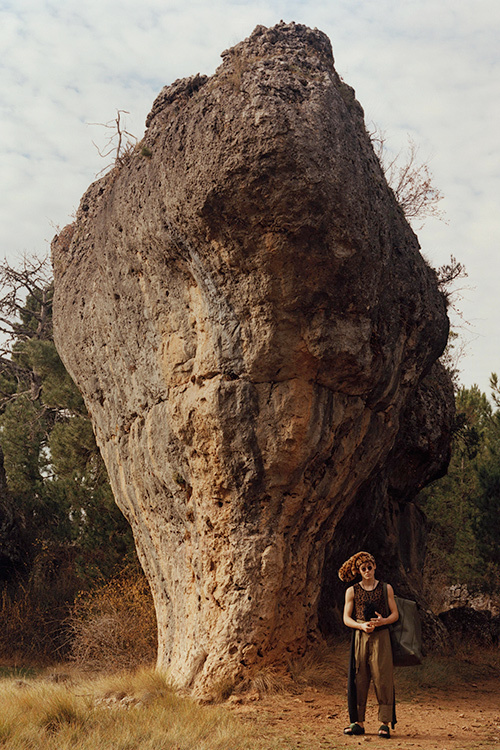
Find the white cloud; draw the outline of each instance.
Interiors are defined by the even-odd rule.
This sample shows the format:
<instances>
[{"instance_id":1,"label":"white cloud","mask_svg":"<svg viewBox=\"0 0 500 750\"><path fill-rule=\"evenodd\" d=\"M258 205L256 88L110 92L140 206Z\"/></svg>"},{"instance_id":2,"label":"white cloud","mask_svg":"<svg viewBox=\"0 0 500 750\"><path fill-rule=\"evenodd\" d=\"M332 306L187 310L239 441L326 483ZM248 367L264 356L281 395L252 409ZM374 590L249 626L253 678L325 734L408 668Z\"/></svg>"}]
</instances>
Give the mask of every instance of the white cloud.
<instances>
[{"instance_id":1,"label":"white cloud","mask_svg":"<svg viewBox=\"0 0 500 750\"><path fill-rule=\"evenodd\" d=\"M50 223L65 225L83 192L103 165L91 140L104 144L106 132L89 122L102 123L114 118L117 108L129 110L127 129L142 137L145 116L160 89L177 78L198 72L211 74L220 63L220 52L249 35L255 26L294 20L322 30L331 38L338 71L356 91L368 118L383 128L394 152L406 145L408 132L421 146L421 157L428 158L437 185L445 195L448 225L430 221L419 235L424 252L438 266L453 254L466 265L472 289L463 304L465 318L476 321L476 338L463 365L463 381L467 385L475 381L486 391L490 370L500 369L500 352L497 342L498 303L495 285L500 237L498 202L500 187L497 124L500 118L500 57L497 40L500 27L500 4L495 0L413 0L409 2L394 0L214 0L209 4L203 0L84 0L4 0L0 5L0 155L2 175L0 194L1 254L44 248L53 231Z\"/></svg>"}]
</instances>

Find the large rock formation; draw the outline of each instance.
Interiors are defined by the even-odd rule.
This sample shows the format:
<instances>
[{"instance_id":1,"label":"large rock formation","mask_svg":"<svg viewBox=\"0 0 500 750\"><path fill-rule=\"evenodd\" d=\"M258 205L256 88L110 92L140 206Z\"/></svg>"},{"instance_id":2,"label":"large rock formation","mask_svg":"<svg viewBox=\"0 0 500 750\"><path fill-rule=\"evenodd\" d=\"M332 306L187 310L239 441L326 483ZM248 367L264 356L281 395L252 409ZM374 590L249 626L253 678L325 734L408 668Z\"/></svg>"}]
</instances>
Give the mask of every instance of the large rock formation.
<instances>
[{"instance_id":1,"label":"large rock formation","mask_svg":"<svg viewBox=\"0 0 500 750\"><path fill-rule=\"evenodd\" d=\"M176 683L201 692L216 680L237 680L271 660L302 649L316 631L325 557L335 549L335 528L355 503L365 521L384 512L381 496L371 500L369 481L377 475L385 488L396 473L397 438L421 384L445 346L449 323L434 272L420 256L418 242L386 182L365 128L362 108L335 71L330 43L324 34L293 23L257 28L250 37L222 55L223 63L212 78L194 76L164 89L154 103L143 143L84 194L75 222L53 241L56 343L63 360L84 395L118 503L132 525L140 558L154 593L159 631L159 666L169 666ZM428 411L442 434L434 401ZM427 467L411 469L427 478ZM440 401L445 383L432 397Z\"/></svg>"}]
</instances>

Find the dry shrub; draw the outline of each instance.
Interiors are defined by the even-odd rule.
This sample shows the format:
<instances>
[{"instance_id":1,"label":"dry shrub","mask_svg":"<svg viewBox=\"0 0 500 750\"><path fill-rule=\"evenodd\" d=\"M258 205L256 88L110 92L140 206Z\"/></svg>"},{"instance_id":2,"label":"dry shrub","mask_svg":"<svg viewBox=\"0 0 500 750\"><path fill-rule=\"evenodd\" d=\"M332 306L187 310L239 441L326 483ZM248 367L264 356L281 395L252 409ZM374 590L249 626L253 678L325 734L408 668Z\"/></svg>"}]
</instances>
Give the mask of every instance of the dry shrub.
<instances>
[{"instance_id":1,"label":"dry shrub","mask_svg":"<svg viewBox=\"0 0 500 750\"><path fill-rule=\"evenodd\" d=\"M78 595L69 620L71 635L71 657L80 667L100 671L113 671L132 668L153 663L156 655L157 641L156 621L152 597L146 580L143 575L126 571L98 588Z\"/></svg>"},{"instance_id":2,"label":"dry shrub","mask_svg":"<svg viewBox=\"0 0 500 750\"><path fill-rule=\"evenodd\" d=\"M24 578L20 576L0 591L0 655L4 659L39 665L50 662L57 656L64 656L67 641L65 623L72 602L80 582L74 571L74 553L56 545L43 547L35 559L29 576Z\"/></svg>"},{"instance_id":3,"label":"dry shrub","mask_svg":"<svg viewBox=\"0 0 500 750\"><path fill-rule=\"evenodd\" d=\"M0 630L0 652L3 658L16 659L19 655L27 652L26 656L33 656L43 650L43 643L40 643L41 629L40 631L41 615L39 609L35 607L25 587L19 586L15 597L4 588L0 597L0 619L2 623Z\"/></svg>"},{"instance_id":4,"label":"dry shrub","mask_svg":"<svg viewBox=\"0 0 500 750\"><path fill-rule=\"evenodd\" d=\"M411 223L417 220L420 224L419 229L421 229L427 218L432 217L443 220L445 216L438 206L443 197L442 193L433 185L433 177L427 161L421 162L418 154L419 148L408 135L408 147L405 155L401 152L391 159L388 155L385 135L376 127L375 131L370 134L375 152L379 160L387 181L404 213L407 220Z\"/></svg>"}]
</instances>

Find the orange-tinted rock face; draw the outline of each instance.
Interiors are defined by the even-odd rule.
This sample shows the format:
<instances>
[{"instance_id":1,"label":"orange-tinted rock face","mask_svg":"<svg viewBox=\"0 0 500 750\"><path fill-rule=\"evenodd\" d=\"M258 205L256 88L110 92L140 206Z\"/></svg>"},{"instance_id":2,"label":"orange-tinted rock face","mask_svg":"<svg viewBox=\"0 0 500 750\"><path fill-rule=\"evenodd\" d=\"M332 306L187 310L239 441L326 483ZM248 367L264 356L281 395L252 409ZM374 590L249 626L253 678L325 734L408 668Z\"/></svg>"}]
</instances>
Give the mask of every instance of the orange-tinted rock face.
<instances>
[{"instance_id":1,"label":"orange-tinted rock face","mask_svg":"<svg viewBox=\"0 0 500 750\"><path fill-rule=\"evenodd\" d=\"M335 528L371 474L385 464L400 428L400 419L421 380L444 349L449 324L434 273L420 256L418 243L387 185L365 130L362 109L334 69L330 43L323 33L290 23L270 29L258 27L251 37L223 55L223 63L212 78L196 76L163 89L153 107L143 145L122 165L90 187L81 202L70 245L54 240L56 342L64 362L84 395L118 503L133 527L139 553L155 598L159 628L159 665L168 666L178 683L201 692L220 679L238 679L272 659L300 650L315 630L325 551L335 540Z\"/></svg>"}]
</instances>

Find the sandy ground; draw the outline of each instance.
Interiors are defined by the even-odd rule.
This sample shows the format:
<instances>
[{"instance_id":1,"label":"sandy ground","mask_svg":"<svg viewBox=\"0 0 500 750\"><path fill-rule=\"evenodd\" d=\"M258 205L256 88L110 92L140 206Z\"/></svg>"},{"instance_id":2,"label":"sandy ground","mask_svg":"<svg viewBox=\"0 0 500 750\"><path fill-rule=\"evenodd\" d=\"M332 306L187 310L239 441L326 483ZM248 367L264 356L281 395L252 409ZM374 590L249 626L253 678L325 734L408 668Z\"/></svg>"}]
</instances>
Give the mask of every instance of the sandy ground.
<instances>
[{"instance_id":1,"label":"sandy ground","mask_svg":"<svg viewBox=\"0 0 500 750\"><path fill-rule=\"evenodd\" d=\"M256 700L233 705L233 711L249 724L249 731L261 739L269 739L270 746L293 750L318 750L367 747L374 749L392 747L428 750L472 750L476 748L500 749L500 682L498 674L473 682L465 678L440 687L419 684L412 692L411 685L411 668L406 668L404 677L396 676L400 696L397 700L397 724L389 740L378 737L377 705L371 688L367 709L366 734L360 737L343 736L343 728L349 724L346 707L345 686L342 679L330 687L313 688L308 687L298 694L286 694L268 695Z\"/></svg>"}]
</instances>

